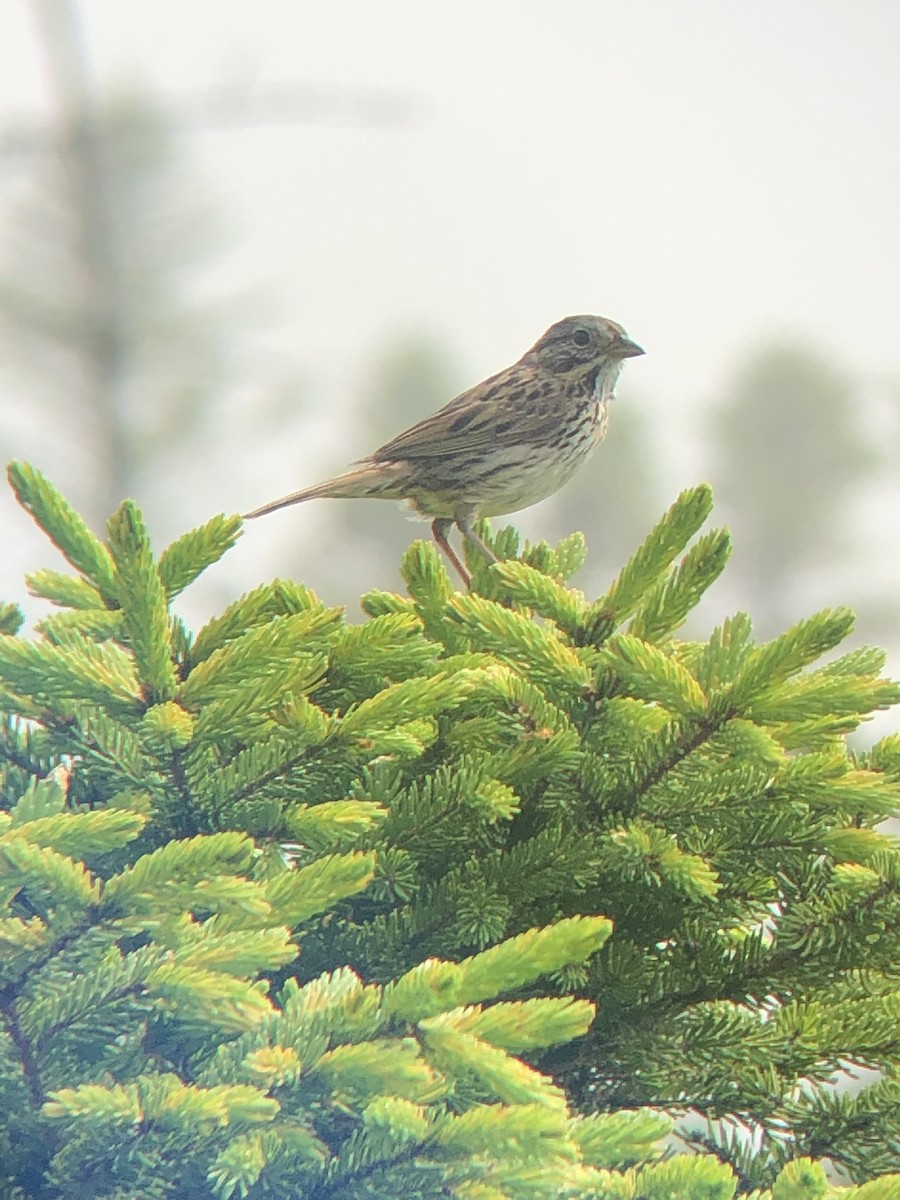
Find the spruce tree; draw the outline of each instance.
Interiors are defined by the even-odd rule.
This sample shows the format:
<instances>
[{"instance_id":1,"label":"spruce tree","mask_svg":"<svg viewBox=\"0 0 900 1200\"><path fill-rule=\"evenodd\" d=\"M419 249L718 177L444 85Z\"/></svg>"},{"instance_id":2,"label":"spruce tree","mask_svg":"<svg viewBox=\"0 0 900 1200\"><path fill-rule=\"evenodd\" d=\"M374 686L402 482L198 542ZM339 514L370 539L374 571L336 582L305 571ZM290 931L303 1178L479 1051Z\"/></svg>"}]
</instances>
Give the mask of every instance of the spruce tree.
<instances>
[{"instance_id":1,"label":"spruce tree","mask_svg":"<svg viewBox=\"0 0 900 1200\"><path fill-rule=\"evenodd\" d=\"M900 736L855 753L845 739L872 712L900 699L870 648L832 656L853 623L847 610L824 611L762 645L739 613L701 642L678 641L677 629L728 560L728 534L701 531L712 502L704 487L681 495L598 601L565 585L585 557L582 537L520 549L514 529L483 530L502 562L472 562L472 591L456 593L431 544L414 543L402 560L407 593L368 592L361 625L295 582L261 585L192 634L171 611L171 601L240 536L239 518L218 516L154 556L138 508L124 502L101 542L38 471L13 465L13 489L76 572L38 571L28 585L57 609L24 637L15 605L0 608L0 1142L6 1194L25 1198L140 1197L458 1197L462 1200L603 1197L885 1198L900 1196L900 1111L897 1075L898 849L878 825L898 807ZM878 1073L854 1092L833 1088L835 1078L859 1066Z\"/></svg>"}]
</instances>

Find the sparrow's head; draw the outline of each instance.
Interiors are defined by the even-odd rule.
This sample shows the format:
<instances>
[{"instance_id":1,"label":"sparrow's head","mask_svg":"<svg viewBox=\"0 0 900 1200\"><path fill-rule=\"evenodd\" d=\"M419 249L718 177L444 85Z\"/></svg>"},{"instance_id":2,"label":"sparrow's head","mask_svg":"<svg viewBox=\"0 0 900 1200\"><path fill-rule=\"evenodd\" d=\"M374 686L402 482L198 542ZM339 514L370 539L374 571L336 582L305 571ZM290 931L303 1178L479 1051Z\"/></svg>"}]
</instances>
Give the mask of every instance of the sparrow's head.
<instances>
[{"instance_id":1,"label":"sparrow's head","mask_svg":"<svg viewBox=\"0 0 900 1200\"><path fill-rule=\"evenodd\" d=\"M582 315L564 318L551 326L528 352L525 358L556 374L581 373L609 361L616 361L643 354L644 350L629 338L622 327L615 322L599 316Z\"/></svg>"}]
</instances>

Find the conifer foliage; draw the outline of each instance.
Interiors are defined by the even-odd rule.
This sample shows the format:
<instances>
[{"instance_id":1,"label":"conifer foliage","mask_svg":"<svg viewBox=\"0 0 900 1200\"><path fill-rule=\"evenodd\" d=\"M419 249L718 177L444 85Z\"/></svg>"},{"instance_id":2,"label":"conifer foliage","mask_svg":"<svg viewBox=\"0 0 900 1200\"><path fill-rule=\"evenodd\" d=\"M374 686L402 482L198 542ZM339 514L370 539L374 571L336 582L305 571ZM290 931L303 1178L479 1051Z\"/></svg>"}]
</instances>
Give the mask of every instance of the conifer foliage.
<instances>
[{"instance_id":1,"label":"conifer foliage","mask_svg":"<svg viewBox=\"0 0 900 1200\"><path fill-rule=\"evenodd\" d=\"M57 608L26 638L15 605L0 608L0 1188L23 1200L160 1197L457 1197L462 1200L616 1197L887 1200L900 1194L897 965L900 853L878 825L899 806L900 736L854 754L845 739L868 714L900 699L873 649L830 656L852 628L848 611L825 611L762 645L741 613L698 643L674 635L728 559L727 533L700 533L712 503L705 487L683 493L597 602L565 583L585 558L581 537L519 550L514 530L484 531L502 562L472 562L473 590L456 593L431 544L415 543L402 560L408 594L368 593L363 624L352 624L301 584L277 580L242 597L193 635L172 611L172 600L236 541L240 519L216 517L154 558L140 512L128 501L114 514L102 542L35 469L12 466L13 489L76 572L38 571L28 585ZM877 1072L853 1090L833 1087L836 1076L860 1066Z\"/></svg>"}]
</instances>

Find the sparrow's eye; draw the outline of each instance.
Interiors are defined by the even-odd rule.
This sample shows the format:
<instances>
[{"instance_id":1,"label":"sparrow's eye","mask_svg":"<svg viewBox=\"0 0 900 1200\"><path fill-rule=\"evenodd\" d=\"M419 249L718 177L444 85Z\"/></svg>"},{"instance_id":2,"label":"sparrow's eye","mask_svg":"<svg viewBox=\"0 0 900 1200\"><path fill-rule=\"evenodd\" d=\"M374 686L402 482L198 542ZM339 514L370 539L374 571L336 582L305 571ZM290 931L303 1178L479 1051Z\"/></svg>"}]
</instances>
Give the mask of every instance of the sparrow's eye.
<instances>
[{"instance_id":1,"label":"sparrow's eye","mask_svg":"<svg viewBox=\"0 0 900 1200\"><path fill-rule=\"evenodd\" d=\"M572 339L576 346L583 348L587 346L591 340L590 334L585 328L577 328L572 335Z\"/></svg>"}]
</instances>

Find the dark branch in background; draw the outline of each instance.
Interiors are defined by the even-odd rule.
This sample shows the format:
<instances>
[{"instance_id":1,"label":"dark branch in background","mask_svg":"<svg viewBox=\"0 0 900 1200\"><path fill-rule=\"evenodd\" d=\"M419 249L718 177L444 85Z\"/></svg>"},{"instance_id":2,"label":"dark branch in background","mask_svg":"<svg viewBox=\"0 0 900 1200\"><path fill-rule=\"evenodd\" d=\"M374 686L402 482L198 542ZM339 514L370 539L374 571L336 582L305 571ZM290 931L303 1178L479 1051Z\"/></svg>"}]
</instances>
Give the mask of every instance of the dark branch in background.
<instances>
[{"instance_id":1,"label":"dark branch in background","mask_svg":"<svg viewBox=\"0 0 900 1200\"><path fill-rule=\"evenodd\" d=\"M319 84L249 85L229 84L211 87L204 95L185 94L170 101L168 107L177 114L176 133L199 131L213 133L263 125L324 124L341 127L397 129L418 119L423 111L421 103L405 93L377 88L348 88ZM64 141L43 123L23 119L0 130L0 158L15 159L59 151L64 148Z\"/></svg>"}]
</instances>

